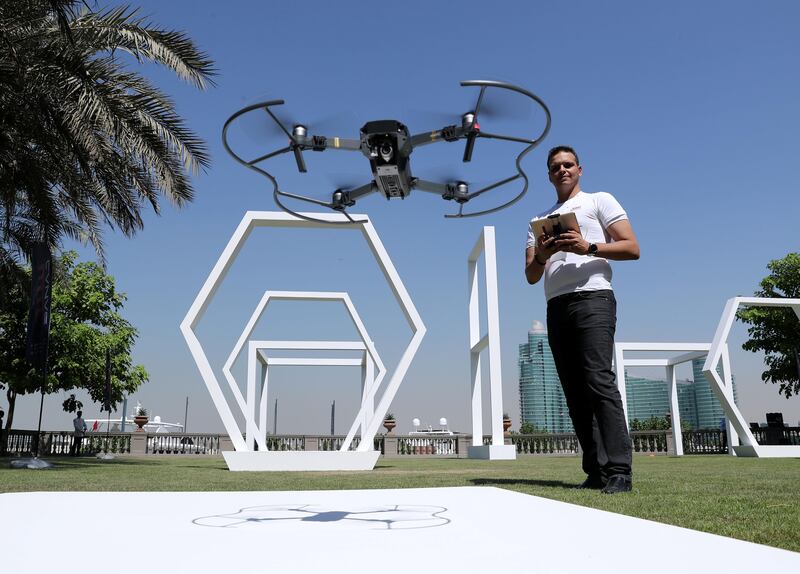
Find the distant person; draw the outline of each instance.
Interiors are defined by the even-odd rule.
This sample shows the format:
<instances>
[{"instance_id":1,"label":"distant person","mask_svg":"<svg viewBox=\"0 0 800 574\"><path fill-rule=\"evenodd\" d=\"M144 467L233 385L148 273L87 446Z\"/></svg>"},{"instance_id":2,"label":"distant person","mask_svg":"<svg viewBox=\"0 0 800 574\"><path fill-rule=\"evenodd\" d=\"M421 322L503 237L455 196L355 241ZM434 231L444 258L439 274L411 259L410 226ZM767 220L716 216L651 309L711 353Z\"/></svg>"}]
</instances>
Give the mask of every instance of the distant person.
<instances>
[{"instance_id":1,"label":"distant person","mask_svg":"<svg viewBox=\"0 0 800 574\"><path fill-rule=\"evenodd\" d=\"M82 416L82 411L78 410L76 416L73 420L73 425L74 429L73 440L70 451L70 456L80 456L81 452L81 446L82 440L87 430L87 426Z\"/></svg>"},{"instance_id":2,"label":"distant person","mask_svg":"<svg viewBox=\"0 0 800 574\"><path fill-rule=\"evenodd\" d=\"M557 203L531 220L527 241L525 274L528 282L535 285L543 276L547 308L548 339L576 433L583 451L582 467L588 476L579 488L598 489L609 494L631 491L632 487L631 444L620 395L612 368L613 347L616 322L616 301L611 285L612 270L608 260L634 260L639 258L639 246L625 211L614 197L607 193L585 193L580 188L581 167L576 151L567 145L550 149L547 160L549 179L556 191ZM533 221L568 212L575 213L581 231L567 230L557 235L543 233L536 239Z\"/></svg>"}]
</instances>

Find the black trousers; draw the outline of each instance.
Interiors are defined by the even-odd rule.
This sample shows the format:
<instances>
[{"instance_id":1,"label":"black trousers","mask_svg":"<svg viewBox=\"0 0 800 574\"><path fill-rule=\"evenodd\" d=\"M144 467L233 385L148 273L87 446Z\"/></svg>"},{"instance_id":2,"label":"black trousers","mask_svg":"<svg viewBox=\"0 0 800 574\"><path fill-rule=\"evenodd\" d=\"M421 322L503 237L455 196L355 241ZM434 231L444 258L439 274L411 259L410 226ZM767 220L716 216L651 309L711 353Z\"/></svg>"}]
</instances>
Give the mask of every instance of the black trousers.
<instances>
[{"instance_id":1,"label":"black trousers","mask_svg":"<svg viewBox=\"0 0 800 574\"><path fill-rule=\"evenodd\" d=\"M616 322L616 300L612 290L574 292L548 300L547 313L548 338L575 431L583 451L582 469L590 476L609 477L615 475L631 476L631 443L625 420L624 410L612 366L613 347Z\"/></svg>"},{"instance_id":2,"label":"black trousers","mask_svg":"<svg viewBox=\"0 0 800 574\"><path fill-rule=\"evenodd\" d=\"M70 450L70 456L81 456L82 436L73 435L73 439Z\"/></svg>"}]
</instances>

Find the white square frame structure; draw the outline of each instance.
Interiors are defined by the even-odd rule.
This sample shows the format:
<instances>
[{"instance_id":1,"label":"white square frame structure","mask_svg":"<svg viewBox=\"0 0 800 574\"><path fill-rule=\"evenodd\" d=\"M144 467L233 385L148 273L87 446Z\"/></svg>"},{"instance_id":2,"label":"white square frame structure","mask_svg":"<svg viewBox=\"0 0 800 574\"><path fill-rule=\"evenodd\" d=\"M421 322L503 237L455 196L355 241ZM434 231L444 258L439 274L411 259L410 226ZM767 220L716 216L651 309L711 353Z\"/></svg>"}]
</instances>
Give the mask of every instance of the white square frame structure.
<instances>
[{"instance_id":1,"label":"white square frame structure","mask_svg":"<svg viewBox=\"0 0 800 574\"><path fill-rule=\"evenodd\" d=\"M684 455L675 368L679 365L708 355L712 345L707 343L670 343L648 342L616 342L614 347L617 384L622 400L626 425L628 422L627 391L625 377L625 367L664 367L666 372L672 429L675 445L676 456ZM727 345L723 352L723 363L722 370L726 396L730 395L733 403L732 382ZM681 354L667 358L642 357L634 358L625 358L625 351L638 352L676 352ZM733 447L738 444L738 435L732 427L730 420L726 418L726 426L728 435L729 452L733 453Z\"/></svg>"},{"instance_id":2,"label":"white square frame structure","mask_svg":"<svg viewBox=\"0 0 800 574\"><path fill-rule=\"evenodd\" d=\"M333 230L349 230L356 229L360 231L403 313L412 332L411 338L403 352L375 409L374 415L365 432L365 436L375 435L426 333L426 329L416 308L369 218L365 215L352 215L359 222L350 224L341 224L341 214L298 214L340 224L333 226L323 222L301 219L285 212L247 211L243 217L206 280L182 322L180 328L229 437L238 454L249 453L246 442L222 390L214 370L196 333L197 327L253 230L257 227L296 228L325 228ZM367 469L363 461L354 466L360 469ZM341 455L337 450L328 454ZM247 420L253 426L256 420ZM284 470L306 470L288 468ZM365 446L363 439L360 448ZM372 392L377 388L373 385Z\"/></svg>"},{"instance_id":3,"label":"white square frame structure","mask_svg":"<svg viewBox=\"0 0 800 574\"><path fill-rule=\"evenodd\" d=\"M374 393L370 392L374 384L381 381L375 378L375 363L363 342L359 341L248 341L248 362L247 405L253 407L258 401L262 426L257 427L257 432L263 437L266 433L265 425L266 417L269 366L360 366L362 370L361 408L355 419L351 428L354 432L344 441L342 451L348 450L357 430L367 428L369 420L374 414ZM272 357L266 354L266 350L278 350L307 351L312 350L361 351L361 358L318 357L309 358L301 357ZM257 367L260 363L264 369L260 392L257 391ZM382 379L382 370L379 375ZM265 445L263 450L267 450Z\"/></svg>"},{"instance_id":4,"label":"white square frame structure","mask_svg":"<svg viewBox=\"0 0 800 574\"><path fill-rule=\"evenodd\" d=\"M279 348L284 349L293 348L286 345L297 342L281 341L277 342L269 341L251 341L249 346L248 371L248 392L251 387L250 378L256 379L256 364L261 364L263 372L259 403L259 418L261 425L258 429L259 433L266 434L267 406L270 367L281 366L354 366L361 367L361 401L364 405L363 414L355 419L356 433L358 428L365 429L370 419L374 414L374 401L368 401L368 394L375 381L375 366L371 356L363 343L354 341L328 342L307 342L301 345L301 350L311 350L306 345L310 343L314 349L320 348L320 344L331 344L337 350L361 350L360 358L323 357L317 358L285 357L274 357L267 355L266 350ZM339 450L344 451L349 450L352 441L345 440ZM267 342L267 347L261 344ZM248 396L248 405L251 400Z\"/></svg>"},{"instance_id":5,"label":"white square frame structure","mask_svg":"<svg viewBox=\"0 0 800 574\"><path fill-rule=\"evenodd\" d=\"M733 448L737 456L780 458L787 457L800 457L800 446L776 445L759 445L752 434L744 418L730 395L725 393L725 386L715 369L721 360L724 368L727 357L727 340L738 309L743 306L780 307L788 307L792 309L800 321L800 299L790 298L735 297L727 300L713 339L709 353L703 367L703 372L711 388L724 410L729 421L739 435L742 444Z\"/></svg>"},{"instance_id":6,"label":"white square frame structure","mask_svg":"<svg viewBox=\"0 0 800 574\"><path fill-rule=\"evenodd\" d=\"M471 406L473 442L468 451L468 457L493 460L516 460L516 447L512 445L505 445L502 425L503 413L498 293L495 236L494 226L485 226L468 257L469 295L469 336L471 379ZM491 413L491 444L482 445L483 437L482 386L481 373L481 352L488 348L490 405ZM487 325L487 334L480 336L480 303L478 279L478 259L484 253Z\"/></svg>"},{"instance_id":7,"label":"white square frame structure","mask_svg":"<svg viewBox=\"0 0 800 574\"><path fill-rule=\"evenodd\" d=\"M232 350L222 369L230 389L241 409L246 421L245 438L247 450L253 451L256 443L259 447L259 452L267 451L265 440L265 429L259 429L255 418L256 408L256 400L255 349L320 350L364 350L370 358L370 363L377 367L378 373L367 392L373 391L372 386L379 387L386 373L386 369L352 301L346 292L317 292L275 291L267 290L255 308ZM232 367L242 352L258 321L265 313L271 301L315 301L319 302L342 301L361 339L361 342L267 341L259 341L260 347L253 347L254 341L250 343L250 358L248 362L247 399L242 395L240 387L232 373ZM349 434L347 444L351 443L358 426L355 421ZM359 416L363 419L365 409L359 410ZM374 401L374 391L370 396L371 405ZM369 410L374 416L374 408L370 406ZM361 432L365 432L366 425Z\"/></svg>"}]
</instances>

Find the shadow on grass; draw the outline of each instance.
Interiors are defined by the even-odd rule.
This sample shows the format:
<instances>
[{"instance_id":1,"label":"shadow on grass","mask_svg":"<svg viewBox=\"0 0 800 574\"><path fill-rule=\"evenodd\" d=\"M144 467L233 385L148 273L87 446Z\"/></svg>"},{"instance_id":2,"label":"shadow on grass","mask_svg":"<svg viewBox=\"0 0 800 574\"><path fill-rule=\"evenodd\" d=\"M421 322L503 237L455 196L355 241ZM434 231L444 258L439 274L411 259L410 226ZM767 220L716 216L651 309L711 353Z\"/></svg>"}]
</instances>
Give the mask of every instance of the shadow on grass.
<instances>
[{"instance_id":1,"label":"shadow on grass","mask_svg":"<svg viewBox=\"0 0 800 574\"><path fill-rule=\"evenodd\" d=\"M501 486L512 486L516 485L523 486L535 486L551 488L574 489L579 485L572 483L567 483L562 481L556 480L517 479L511 478L476 478L469 481L477 486L490 486L494 485Z\"/></svg>"}]
</instances>

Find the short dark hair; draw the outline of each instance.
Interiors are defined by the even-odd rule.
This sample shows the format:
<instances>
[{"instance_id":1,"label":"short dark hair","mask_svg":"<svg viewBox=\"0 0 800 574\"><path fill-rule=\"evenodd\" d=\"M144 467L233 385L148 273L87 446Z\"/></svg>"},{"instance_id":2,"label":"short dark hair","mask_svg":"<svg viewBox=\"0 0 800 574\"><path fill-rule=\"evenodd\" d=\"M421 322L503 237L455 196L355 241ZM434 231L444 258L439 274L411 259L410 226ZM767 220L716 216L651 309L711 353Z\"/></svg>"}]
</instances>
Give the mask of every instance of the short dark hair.
<instances>
[{"instance_id":1,"label":"short dark hair","mask_svg":"<svg viewBox=\"0 0 800 574\"><path fill-rule=\"evenodd\" d=\"M549 150L547 158L547 166L549 170L550 165L550 161L554 155L562 152L571 153L575 157L577 165L581 165L576 151L572 147L564 145L560 145L552 148Z\"/></svg>"},{"instance_id":2,"label":"short dark hair","mask_svg":"<svg viewBox=\"0 0 800 574\"><path fill-rule=\"evenodd\" d=\"M78 410L76 414L78 415L76 416L80 416L82 415L82 411L80 410Z\"/></svg>"}]
</instances>

